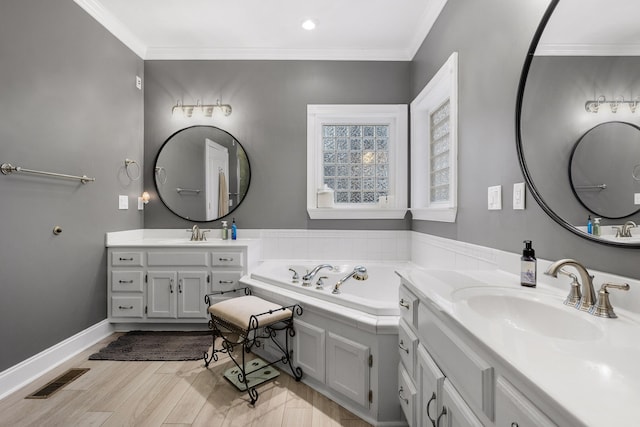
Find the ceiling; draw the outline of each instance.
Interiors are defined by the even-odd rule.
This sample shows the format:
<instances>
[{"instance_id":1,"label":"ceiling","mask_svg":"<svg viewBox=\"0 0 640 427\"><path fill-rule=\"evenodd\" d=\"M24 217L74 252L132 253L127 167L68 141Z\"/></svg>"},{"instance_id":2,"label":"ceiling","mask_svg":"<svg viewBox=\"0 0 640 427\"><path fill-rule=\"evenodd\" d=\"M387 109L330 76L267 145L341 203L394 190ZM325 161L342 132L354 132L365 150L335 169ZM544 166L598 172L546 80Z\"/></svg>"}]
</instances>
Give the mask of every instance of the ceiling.
<instances>
[{"instance_id":1,"label":"ceiling","mask_svg":"<svg viewBox=\"0 0 640 427\"><path fill-rule=\"evenodd\" d=\"M73 0L143 59L271 59L407 61L413 58L445 4L447 0L245 0L230 1L209 0ZM301 28L304 19L312 19L317 22L316 30L308 31Z\"/></svg>"}]
</instances>

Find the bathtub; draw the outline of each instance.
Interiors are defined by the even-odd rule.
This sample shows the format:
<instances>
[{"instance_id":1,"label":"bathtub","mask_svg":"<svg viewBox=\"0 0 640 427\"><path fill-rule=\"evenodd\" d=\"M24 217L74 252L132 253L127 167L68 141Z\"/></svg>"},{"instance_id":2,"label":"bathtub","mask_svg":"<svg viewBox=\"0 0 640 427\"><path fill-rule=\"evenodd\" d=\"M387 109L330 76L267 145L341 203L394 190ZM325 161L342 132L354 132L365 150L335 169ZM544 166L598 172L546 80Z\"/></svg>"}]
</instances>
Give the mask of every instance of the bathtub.
<instances>
[{"instance_id":1,"label":"bathtub","mask_svg":"<svg viewBox=\"0 0 640 427\"><path fill-rule=\"evenodd\" d=\"M401 268L405 263L400 262L387 263L378 261L374 262L347 262L343 261L331 262L298 262L266 261L250 273L251 279L283 288L297 293L306 295L377 316L400 316L398 301L398 290L400 283L400 279L395 272L396 268ZM336 283L353 269L357 265L361 265L367 268L368 278L362 281L350 278L341 285L339 294L333 294L332 291ZM302 286L302 276L313 269L317 265L326 263L333 266L334 270L324 269L320 270L313 280L310 286ZM324 286L321 290L316 288L316 283L319 277L328 277L324 280ZM292 278L293 274L289 269L296 271L300 277L298 283L293 283Z\"/></svg>"}]
</instances>

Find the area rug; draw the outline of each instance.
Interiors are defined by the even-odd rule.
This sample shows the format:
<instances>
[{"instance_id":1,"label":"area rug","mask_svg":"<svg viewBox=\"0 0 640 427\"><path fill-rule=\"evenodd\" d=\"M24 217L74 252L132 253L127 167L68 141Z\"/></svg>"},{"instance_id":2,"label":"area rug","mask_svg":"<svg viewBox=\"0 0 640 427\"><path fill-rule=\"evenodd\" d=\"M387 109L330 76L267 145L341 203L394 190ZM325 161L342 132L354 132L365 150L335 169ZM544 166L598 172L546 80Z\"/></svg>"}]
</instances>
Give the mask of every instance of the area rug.
<instances>
[{"instance_id":1,"label":"area rug","mask_svg":"<svg viewBox=\"0 0 640 427\"><path fill-rule=\"evenodd\" d=\"M131 331L119 337L98 352L89 356L90 360L140 361L181 361L202 359L204 354L212 344L212 331L196 331L192 332L172 331Z\"/></svg>"}]
</instances>

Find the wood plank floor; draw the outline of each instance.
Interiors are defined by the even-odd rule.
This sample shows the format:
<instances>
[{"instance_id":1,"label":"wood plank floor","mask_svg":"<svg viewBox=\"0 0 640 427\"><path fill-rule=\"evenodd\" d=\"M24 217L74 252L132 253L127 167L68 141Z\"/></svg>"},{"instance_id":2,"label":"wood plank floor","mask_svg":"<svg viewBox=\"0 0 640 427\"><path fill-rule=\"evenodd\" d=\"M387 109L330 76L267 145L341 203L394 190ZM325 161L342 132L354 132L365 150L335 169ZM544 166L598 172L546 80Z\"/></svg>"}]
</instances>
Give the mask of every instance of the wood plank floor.
<instances>
[{"instance_id":1,"label":"wood plank floor","mask_svg":"<svg viewBox=\"0 0 640 427\"><path fill-rule=\"evenodd\" d=\"M0 401L0 426L191 426L276 427L337 426L364 427L370 425L302 383L283 373L274 380L257 387L259 398L254 407L249 406L247 394L239 392L223 377L224 371L234 364L225 357L205 368L202 361L174 362L137 362L91 361L87 358L119 335L115 334L83 352L25 387ZM91 368L89 371L47 399L23 399L30 394L71 368Z\"/></svg>"}]
</instances>

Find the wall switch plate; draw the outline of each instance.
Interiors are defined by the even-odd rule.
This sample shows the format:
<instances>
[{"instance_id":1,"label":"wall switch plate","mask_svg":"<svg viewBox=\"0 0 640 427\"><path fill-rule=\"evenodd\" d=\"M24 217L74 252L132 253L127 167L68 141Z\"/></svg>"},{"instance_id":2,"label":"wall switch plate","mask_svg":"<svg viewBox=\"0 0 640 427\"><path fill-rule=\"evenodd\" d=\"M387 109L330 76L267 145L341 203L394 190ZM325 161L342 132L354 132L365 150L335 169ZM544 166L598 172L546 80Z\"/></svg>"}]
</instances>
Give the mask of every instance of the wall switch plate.
<instances>
[{"instance_id":1,"label":"wall switch plate","mask_svg":"<svg viewBox=\"0 0 640 427\"><path fill-rule=\"evenodd\" d=\"M640 193L634 193L634 204L636 205L640 205Z\"/></svg>"},{"instance_id":2,"label":"wall switch plate","mask_svg":"<svg viewBox=\"0 0 640 427\"><path fill-rule=\"evenodd\" d=\"M513 210L525 210L525 183L514 183L513 188Z\"/></svg>"},{"instance_id":3,"label":"wall switch plate","mask_svg":"<svg viewBox=\"0 0 640 427\"><path fill-rule=\"evenodd\" d=\"M488 187L488 210L502 210L502 186L496 186Z\"/></svg>"},{"instance_id":4,"label":"wall switch plate","mask_svg":"<svg viewBox=\"0 0 640 427\"><path fill-rule=\"evenodd\" d=\"M138 202L138 210L144 210L144 203L142 197L139 197L137 198Z\"/></svg>"},{"instance_id":5,"label":"wall switch plate","mask_svg":"<svg viewBox=\"0 0 640 427\"><path fill-rule=\"evenodd\" d=\"M141 77L137 76L136 77L136 88L140 90L142 89L142 81Z\"/></svg>"},{"instance_id":6,"label":"wall switch plate","mask_svg":"<svg viewBox=\"0 0 640 427\"><path fill-rule=\"evenodd\" d=\"M119 195L119 209L122 210L127 210L128 208L128 196L124 195Z\"/></svg>"}]
</instances>

